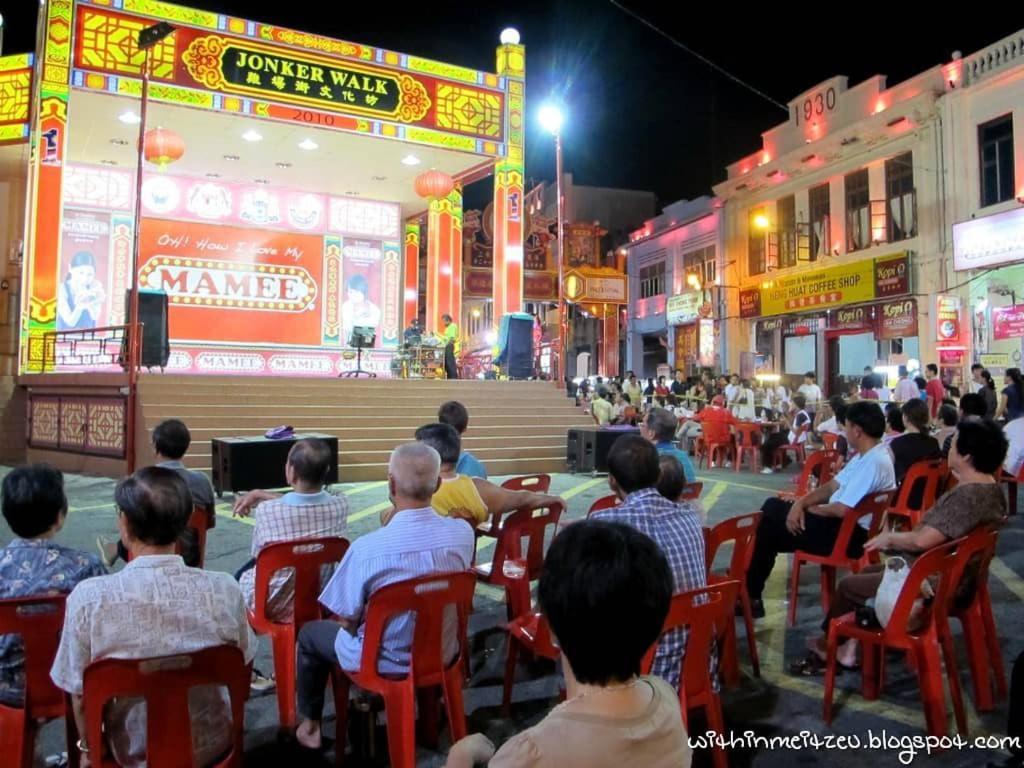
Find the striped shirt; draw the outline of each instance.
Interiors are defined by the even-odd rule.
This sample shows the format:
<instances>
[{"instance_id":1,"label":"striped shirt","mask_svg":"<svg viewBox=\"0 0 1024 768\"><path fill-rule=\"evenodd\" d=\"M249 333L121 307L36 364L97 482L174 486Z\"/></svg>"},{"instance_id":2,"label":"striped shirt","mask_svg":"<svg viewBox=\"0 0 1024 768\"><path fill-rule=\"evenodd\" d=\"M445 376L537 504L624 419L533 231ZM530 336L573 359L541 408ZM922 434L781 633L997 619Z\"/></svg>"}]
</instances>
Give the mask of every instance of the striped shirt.
<instances>
[{"instance_id":1,"label":"striped shirt","mask_svg":"<svg viewBox=\"0 0 1024 768\"><path fill-rule=\"evenodd\" d=\"M347 528L348 505L344 496L335 496L325 491L314 494L297 493L293 491L280 498L260 503L254 512L255 524L252 538L251 553L255 559L263 548L271 544L323 537L345 536ZM265 614L272 620L285 620L292 613L294 593L294 574L292 569L281 569L271 579ZM239 581L248 609L254 610L256 568L250 568L242 574ZM330 578L331 566L325 566L321 578L322 585Z\"/></svg>"},{"instance_id":2,"label":"striped shirt","mask_svg":"<svg viewBox=\"0 0 1024 768\"><path fill-rule=\"evenodd\" d=\"M687 503L678 504L663 497L652 487L630 493L619 506L596 513L593 518L608 522L619 522L630 526L651 538L659 546L667 560L674 579L674 594L707 586L704 537L700 518ZM658 645L651 673L663 679L678 690L681 666L688 633L687 628L679 628L665 634Z\"/></svg>"},{"instance_id":3,"label":"striped shirt","mask_svg":"<svg viewBox=\"0 0 1024 768\"><path fill-rule=\"evenodd\" d=\"M355 636L344 630L338 633L334 646L341 668L356 671L360 669L365 628L365 610L370 597L377 590L387 585L432 574L468 570L473 558L475 539L473 530L466 521L440 517L431 507L399 511L386 526L361 537L354 541L320 597L320 602L337 616L360 623ZM384 632L382 646L378 652L378 671L382 674L404 674L408 672L414 625L413 616L407 613L390 621ZM458 650L457 618L453 609L445 617L445 658L454 658Z\"/></svg>"}]
</instances>

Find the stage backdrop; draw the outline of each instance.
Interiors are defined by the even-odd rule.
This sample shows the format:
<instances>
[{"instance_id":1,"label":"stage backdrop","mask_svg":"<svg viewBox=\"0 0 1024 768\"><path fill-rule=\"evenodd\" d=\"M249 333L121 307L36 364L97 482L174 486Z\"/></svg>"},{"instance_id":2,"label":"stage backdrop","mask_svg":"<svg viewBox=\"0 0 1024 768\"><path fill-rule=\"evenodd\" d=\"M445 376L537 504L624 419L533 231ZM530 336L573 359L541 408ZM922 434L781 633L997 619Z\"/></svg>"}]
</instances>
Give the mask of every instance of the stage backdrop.
<instances>
[{"instance_id":1,"label":"stage backdrop","mask_svg":"<svg viewBox=\"0 0 1024 768\"><path fill-rule=\"evenodd\" d=\"M346 348L351 327L363 325L377 329L375 350L364 354L364 368L388 374L391 349L398 345L401 256L399 242L400 206L391 203L316 194L255 184L234 184L155 172L143 178L140 285L169 293L170 369L206 373L296 374L327 375L355 367L353 356ZM95 324L124 322L119 309L129 277L131 230L130 205L131 172L74 165L67 171L75 183L65 186L65 238L59 279L68 285L65 312L70 320L76 296L95 305ZM88 266L72 272L72 258L81 251L79 262L95 264L91 281ZM89 324L92 314L83 311L76 318L79 329Z\"/></svg>"}]
</instances>

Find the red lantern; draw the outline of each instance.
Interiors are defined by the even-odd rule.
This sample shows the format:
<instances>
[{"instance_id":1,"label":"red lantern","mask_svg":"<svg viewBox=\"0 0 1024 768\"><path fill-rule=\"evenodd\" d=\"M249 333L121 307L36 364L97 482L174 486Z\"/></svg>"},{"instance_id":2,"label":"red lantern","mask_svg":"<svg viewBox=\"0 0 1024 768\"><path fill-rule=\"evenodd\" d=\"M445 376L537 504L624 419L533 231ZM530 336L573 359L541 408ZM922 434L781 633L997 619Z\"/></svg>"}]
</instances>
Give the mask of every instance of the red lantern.
<instances>
[{"instance_id":1,"label":"red lantern","mask_svg":"<svg viewBox=\"0 0 1024 768\"><path fill-rule=\"evenodd\" d=\"M163 171L167 165L180 159L184 153L185 147L182 137L173 131L162 127L157 127L146 132L144 136L144 156L147 161L156 165Z\"/></svg>"},{"instance_id":2,"label":"red lantern","mask_svg":"<svg viewBox=\"0 0 1024 768\"><path fill-rule=\"evenodd\" d=\"M454 188L454 181L451 176L435 169L431 169L418 176L414 181L415 190L420 197L440 199L448 196Z\"/></svg>"}]
</instances>

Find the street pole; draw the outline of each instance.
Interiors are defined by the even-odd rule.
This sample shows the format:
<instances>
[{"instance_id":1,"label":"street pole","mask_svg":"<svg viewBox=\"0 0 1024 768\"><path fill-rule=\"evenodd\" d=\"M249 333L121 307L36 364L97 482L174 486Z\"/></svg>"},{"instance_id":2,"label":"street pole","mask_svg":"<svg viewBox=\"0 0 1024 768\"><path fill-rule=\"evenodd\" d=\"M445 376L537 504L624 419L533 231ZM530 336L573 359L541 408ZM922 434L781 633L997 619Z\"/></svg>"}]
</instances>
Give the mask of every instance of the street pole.
<instances>
[{"instance_id":1,"label":"street pole","mask_svg":"<svg viewBox=\"0 0 1024 768\"><path fill-rule=\"evenodd\" d=\"M560 386L564 386L568 368L567 363L568 340L567 335L567 308L565 298L565 278L564 219L563 175L563 158L561 132L555 133L556 149L556 204L558 255L558 289L559 311L559 376L558 381Z\"/></svg>"}]
</instances>

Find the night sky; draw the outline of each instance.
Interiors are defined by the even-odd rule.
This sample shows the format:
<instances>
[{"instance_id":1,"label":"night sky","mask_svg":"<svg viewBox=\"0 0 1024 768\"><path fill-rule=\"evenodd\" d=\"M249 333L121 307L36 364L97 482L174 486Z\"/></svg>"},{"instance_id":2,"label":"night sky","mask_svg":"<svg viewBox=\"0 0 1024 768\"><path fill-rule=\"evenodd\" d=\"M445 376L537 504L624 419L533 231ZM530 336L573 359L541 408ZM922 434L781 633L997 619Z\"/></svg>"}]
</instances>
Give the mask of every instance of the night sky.
<instances>
[{"instance_id":1,"label":"night sky","mask_svg":"<svg viewBox=\"0 0 1024 768\"><path fill-rule=\"evenodd\" d=\"M662 204L707 193L710 185L724 179L725 165L759 148L761 132L786 119L786 112L735 84L622 12L607 0L519 0L515 2L354 2L344 3L243 0L193 0L185 4L492 71L500 29L517 26L527 47L529 119L527 173L533 180L553 179L553 142L536 128L535 108L550 94L563 99L571 115L565 131L566 169L574 173L577 183L654 190ZM888 75L890 85L949 59L954 49L969 54L1023 27L1024 13L993 6L983 13L954 14L938 4L920 5L888 3L799 5L771 3L745 7L620 0L685 44L783 104L808 88L836 74L847 74L852 85L876 73ZM33 48L35 2L18 0L5 8L5 54Z\"/></svg>"}]
</instances>

